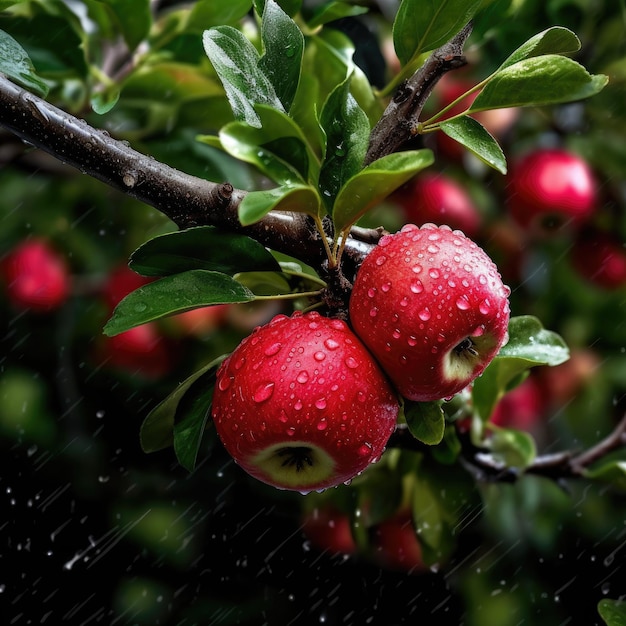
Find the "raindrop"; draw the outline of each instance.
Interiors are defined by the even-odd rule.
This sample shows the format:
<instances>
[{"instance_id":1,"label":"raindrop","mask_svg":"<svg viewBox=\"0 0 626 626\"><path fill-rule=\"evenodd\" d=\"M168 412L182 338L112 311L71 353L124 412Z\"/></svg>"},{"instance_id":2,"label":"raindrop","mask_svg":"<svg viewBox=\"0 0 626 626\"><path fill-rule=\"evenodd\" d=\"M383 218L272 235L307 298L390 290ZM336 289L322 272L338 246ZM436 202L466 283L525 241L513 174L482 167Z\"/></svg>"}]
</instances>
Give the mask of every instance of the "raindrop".
<instances>
[{"instance_id":1,"label":"raindrop","mask_svg":"<svg viewBox=\"0 0 626 626\"><path fill-rule=\"evenodd\" d=\"M417 280L411 284L410 289L412 293L417 294L421 293L424 289L423 285L421 281Z\"/></svg>"},{"instance_id":2,"label":"raindrop","mask_svg":"<svg viewBox=\"0 0 626 626\"><path fill-rule=\"evenodd\" d=\"M405 307L409 304L409 301L407 297L404 297L400 302L400 306Z\"/></svg>"},{"instance_id":3,"label":"raindrop","mask_svg":"<svg viewBox=\"0 0 626 626\"><path fill-rule=\"evenodd\" d=\"M368 455L371 454L372 448L371 444L367 443L365 443L359 447L357 451L358 455L363 457Z\"/></svg>"},{"instance_id":4,"label":"raindrop","mask_svg":"<svg viewBox=\"0 0 626 626\"><path fill-rule=\"evenodd\" d=\"M370 317L376 317L377 313L378 313L378 309L376 307L372 307L370 310Z\"/></svg>"},{"instance_id":5,"label":"raindrop","mask_svg":"<svg viewBox=\"0 0 626 626\"><path fill-rule=\"evenodd\" d=\"M334 350L338 348L339 348L340 344L336 341L333 339L327 339L324 341L324 345L330 350Z\"/></svg>"},{"instance_id":6,"label":"raindrop","mask_svg":"<svg viewBox=\"0 0 626 626\"><path fill-rule=\"evenodd\" d=\"M418 314L419 319L423 321L427 321L429 320L431 316L431 311L427 308L423 308Z\"/></svg>"},{"instance_id":7,"label":"raindrop","mask_svg":"<svg viewBox=\"0 0 626 626\"><path fill-rule=\"evenodd\" d=\"M269 346L264 350L264 354L269 357L274 355L278 353L282 347L282 345L279 341Z\"/></svg>"},{"instance_id":8,"label":"raindrop","mask_svg":"<svg viewBox=\"0 0 626 626\"><path fill-rule=\"evenodd\" d=\"M323 410L326 408L327 404L326 399L322 398L319 398L315 403L316 408L320 409L318 410Z\"/></svg>"},{"instance_id":9,"label":"raindrop","mask_svg":"<svg viewBox=\"0 0 626 626\"><path fill-rule=\"evenodd\" d=\"M318 431L322 431L326 430L327 426L327 422L325 420L321 420L317 425L317 429Z\"/></svg>"},{"instance_id":10,"label":"raindrop","mask_svg":"<svg viewBox=\"0 0 626 626\"><path fill-rule=\"evenodd\" d=\"M259 385L254 392L252 397L253 401L257 403L261 403L268 400L272 395L274 391L274 386L275 386L273 382L267 382Z\"/></svg>"},{"instance_id":11,"label":"raindrop","mask_svg":"<svg viewBox=\"0 0 626 626\"><path fill-rule=\"evenodd\" d=\"M309 375L307 371L303 369L298 375L296 379L298 383L304 384L308 382L309 378Z\"/></svg>"},{"instance_id":12,"label":"raindrop","mask_svg":"<svg viewBox=\"0 0 626 626\"><path fill-rule=\"evenodd\" d=\"M422 266L418 265L416 265L412 267L412 271L413 273L418 274L422 272L423 270Z\"/></svg>"},{"instance_id":13,"label":"raindrop","mask_svg":"<svg viewBox=\"0 0 626 626\"><path fill-rule=\"evenodd\" d=\"M219 382L218 383L218 389L221 391L225 391L230 387L233 380L233 377L225 377L227 376L220 378Z\"/></svg>"},{"instance_id":14,"label":"raindrop","mask_svg":"<svg viewBox=\"0 0 626 626\"><path fill-rule=\"evenodd\" d=\"M467 310L470 308L470 304L466 296L464 295L459 297L456 301L456 305L459 310Z\"/></svg>"},{"instance_id":15,"label":"raindrop","mask_svg":"<svg viewBox=\"0 0 626 626\"><path fill-rule=\"evenodd\" d=\"M432 254L439 252L440 248L436 245L434 244L432 244L427 247L428 252L429 252Z\"/></svg>"},{"instance_id":16,"label":"raindrop","mask_svg":"<svg viewBox=\"0 0 626 626\"><path fill-rule=\"evenodd\" d=\"M135 304L135 312L140 313L145 312L148 307L149 306L145 303L143 302L139 302Z\"/></svg>"},{"instance_id":17,"label":"raindrop","mask_svg":"<svg viewBox=\"0 0 626 626\"><path fill-rule=\"evenodd\" d=\"M390 291L391 287L391 282L386 282L381 286L381 290L385 293L387 293Z\"/></svg>"},{"instance_id":18,"label":"raindrop","mask_svg":"<svg viewBox=\"0 0 626 626\"><path fill-rule=\"evenodd\" d=\"M353 369L354 369L358 368L358 364L357 360L353 357L350 356L345 359L345 364L348 368Z\"/></svg>"},{"instance_id":19,"label":"raindrop","mask_svg":"<svg viewBox=\"0 0 626 626\"><path fill-rule=\"evenodd\" d=\"M323 361L326 357L326 356L325 352L321 351L317 351L314 355L314 359L319 362Z\"/></svg>"},{"instance_id":20,"label":"raindrop","mask_svg":"<svg viewBox=\"0 0 626 626\"><path fill-rule=\"evenodd\" d=\"M234 364L234 369L238 371L239 370L242 368L245 362L245 357L240 357Z\"/></svg>"},{"instance_id":21,"label":"raindrop","mask_svg":"<svg viewBox=\"0 0 626 626\"><path fill-rule=\"evenodd\" d=\"M385 255L380 255L376 260L376 265L381 266L385 263L387 258Z\"/></svg>"},{"instance_id":22,"label":"raindrop","mask_svg":"<svg viewBox=\"0 0 626 626\"><path fill-rule=\"evenodd\" d=\"M491 309L491 305L488 299L484 299L479 305L479 310L481 314L485 315L489 314L489 313Z\"/></svg>"},{"instance_id":23,"label":"raindrop","mask_svg":"<svg viewBox=\"0 0 626 626\"><path fill-rule=\"evenodd\" d=\"M433 268L429 270L429 276L434 279L435 279L439 278L440 274L440 273L437 269Z\"/></svg>"},{"instance_id":24,"label":"raindrop","mask_svg":"<svg viewBox=\"0 0 626 626\"><path fill-rule=\"evenodd\" d=\"M367 293L369 298L374 298L376 294L376 289L372 287L371 289L370 287Z\"/></svg>"}]
</instances>

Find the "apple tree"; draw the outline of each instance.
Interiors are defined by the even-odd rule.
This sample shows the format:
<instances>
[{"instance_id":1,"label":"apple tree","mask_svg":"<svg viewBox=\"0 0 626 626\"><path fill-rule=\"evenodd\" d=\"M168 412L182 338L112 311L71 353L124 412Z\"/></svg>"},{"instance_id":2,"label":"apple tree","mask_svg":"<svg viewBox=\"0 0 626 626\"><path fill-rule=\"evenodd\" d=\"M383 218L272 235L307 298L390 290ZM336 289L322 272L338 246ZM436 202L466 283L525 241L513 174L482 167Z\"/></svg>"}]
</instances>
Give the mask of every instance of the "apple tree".
<instances>
[{"instance_id":1,"label":"apple tree","mask_svg":"<svg viewBox=\"0 0 626 626\"><path fill-rule=\"evenodd\" d=\"M471 0L375 2L263 0L174 2L139 0L0 0L0 184L3 190L2 318L6 328L0 382L8 552L22 561L0 581L17 620L35 605L53 618L161 623L388 622L390 612L405 606L402 623L427 614L451 623L624 623L623 542L626 425L624 304L626 300L625 140L623 58L613 45L623 34L623 10L608 2ZM82 604L61 588L80 589Z\"/></svg>"}]
</instances>

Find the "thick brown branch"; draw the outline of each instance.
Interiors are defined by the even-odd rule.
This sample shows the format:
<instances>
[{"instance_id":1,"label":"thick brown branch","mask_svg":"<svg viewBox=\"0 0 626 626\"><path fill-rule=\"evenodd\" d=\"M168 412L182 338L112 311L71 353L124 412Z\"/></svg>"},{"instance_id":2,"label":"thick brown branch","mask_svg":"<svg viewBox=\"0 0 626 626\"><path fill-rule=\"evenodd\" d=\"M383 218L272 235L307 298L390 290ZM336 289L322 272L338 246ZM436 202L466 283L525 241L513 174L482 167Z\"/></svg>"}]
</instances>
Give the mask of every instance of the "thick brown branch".
<instances>
[{"instance_id":1,"label":"thick brown branch","mask_svg":"<svg viewBox=\"0 0 626 626\"><path fill-rule=\"evenodd\" d=\"M273 212L254 225L243 227L237 218L237 209L246 192L235 189L228 183L217 183L191 176L136 151L125 142L114 139L105 131L98 130L16 85L0 74L0 124L26 142L52 155L61 161L106 184L159 210L181 228L208 224L247 234L269 247L317 267L324 258L324 249L308 218L303 213ZM372 247L372 243L355 235L347 241L344 257L347 272L353 271Z\"/></svg>"},{"instance_id":2,"label":"thick brown branch","mask_svg":"<svg viewBox=\"0 0 626 626\"><path fill-rule=\"evenodd\" d=\"M413 138L419 117L427 99L438 81L445 73L467 64L463 54L463 48L472 30L471 22L463 28L455 37L432 53L421 68L408 80L399 87L372 133L364 164L368 164L384 156L398 151Z\"/></svg>"}]
</instances>

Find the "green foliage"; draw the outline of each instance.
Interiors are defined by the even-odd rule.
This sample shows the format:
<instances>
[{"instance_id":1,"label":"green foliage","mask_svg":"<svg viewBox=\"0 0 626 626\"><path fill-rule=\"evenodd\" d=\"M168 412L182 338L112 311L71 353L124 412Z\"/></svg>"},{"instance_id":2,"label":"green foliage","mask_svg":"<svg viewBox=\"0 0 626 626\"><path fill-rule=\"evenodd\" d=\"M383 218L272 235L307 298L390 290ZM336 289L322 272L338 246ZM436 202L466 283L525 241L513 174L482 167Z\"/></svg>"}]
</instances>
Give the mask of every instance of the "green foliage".
<instances>
[{"instance_id":1,"label":"green foliage","mask_svg":"<svg viewBox=\"0 0 626 626\"><path fill-rule=\"evenodd\" d=\"M16 40L7 33L0 31L0 71L13 80L24 87L37 94L45 97L48 92L48 87L36 74L30 58Z\"/></svg>"},{"instance_id":2,"label":"green foliage","mask_svg":"<svg viewBox=\"0 0 626 626\"><path fill-rule=\"evenodd\" d=\"M604 622L609 626L622 626L626 625L626 603L620 600L603 599L598 604L598 611Z\"/></svg>"}]
</instances>

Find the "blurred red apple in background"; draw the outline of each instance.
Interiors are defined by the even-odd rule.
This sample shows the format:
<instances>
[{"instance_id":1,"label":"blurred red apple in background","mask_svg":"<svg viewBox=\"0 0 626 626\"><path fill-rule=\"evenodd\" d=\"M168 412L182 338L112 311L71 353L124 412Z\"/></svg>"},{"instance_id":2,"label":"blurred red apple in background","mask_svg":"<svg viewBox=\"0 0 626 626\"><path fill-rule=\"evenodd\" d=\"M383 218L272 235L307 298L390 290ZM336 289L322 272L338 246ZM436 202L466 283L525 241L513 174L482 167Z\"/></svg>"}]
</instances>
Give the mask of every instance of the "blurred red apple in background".
<instances>
[{"instance_id":1,"label":"blurred red apple in background","mask_svg":"<svg viewBox=\"0 0 626 626\"><path fill-rule=\"evenodd\" d=\"M526 154L515 162L508 176L508 185L506 190L508 213L520 227L533 236L545 236L565 227L576 228L586 221L594 213L597 201L596 192L597 184L591 169L585 160L575 154L561 148L553 149L540 148Z\"/></svg>"},{"instance_id":2,"label":"blurred red apple in background","mask_svg":"<svg viewBox=\"0 0 626 626\"><path fill-rule=\"evenodd\" d=\"M417 176L393 196L403 209L405 221L420 225L431 222L440 225L447 225L454 229L462 230L468 237L474 237L478 233L481 223L481 215L473 200L467 191L451 177L441 173L427 172Z\"/></svg>"},{"instance_id":3,"label":"blurred red apple in background","mask_svg":"<svg viewBox=\"0 0 626 626\"><path fill-rule=\"evenodd\" d=\"M10 301L14 306L40 313L50 312L58 308L67 300L70 290L70 277L68 267L65 259L51 244L46 238L31 238L21 242L9 252L2 262L0 270L6 285L6 292Z\"/></svg>"}]
</instances>

